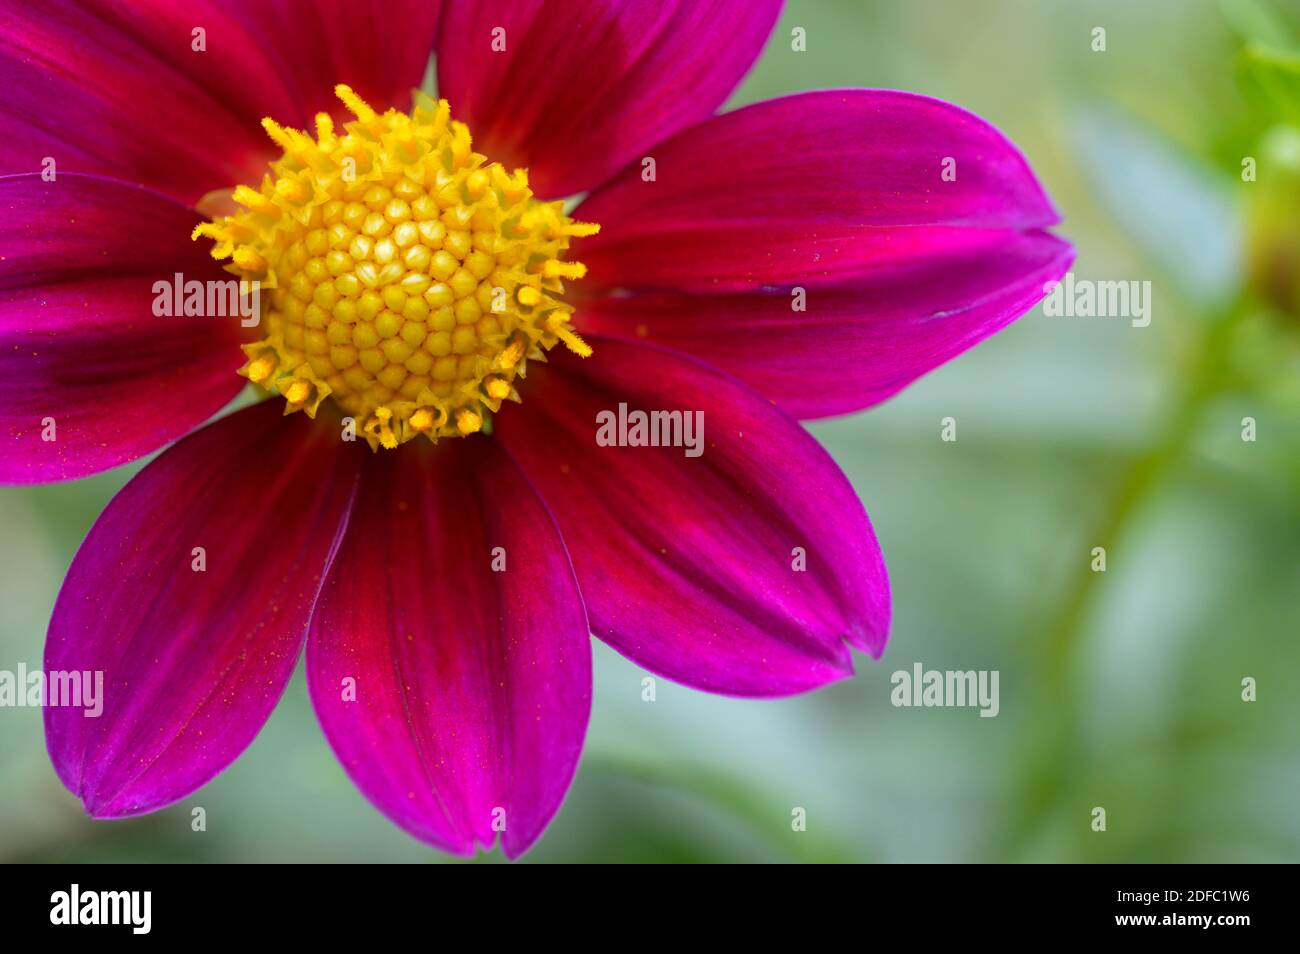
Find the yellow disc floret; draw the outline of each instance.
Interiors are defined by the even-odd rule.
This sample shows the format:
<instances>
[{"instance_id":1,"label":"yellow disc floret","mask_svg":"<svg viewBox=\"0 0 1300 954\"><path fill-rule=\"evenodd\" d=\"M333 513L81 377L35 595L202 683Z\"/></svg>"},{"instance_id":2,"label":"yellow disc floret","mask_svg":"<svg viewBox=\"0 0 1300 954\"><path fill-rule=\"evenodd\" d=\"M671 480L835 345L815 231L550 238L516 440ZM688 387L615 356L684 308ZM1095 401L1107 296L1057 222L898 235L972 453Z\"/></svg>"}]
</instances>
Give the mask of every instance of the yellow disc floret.
<instances>
[{"instance_id":1,"label":"yellow disc floret","mask_svg":"<svg viewBox=\"0 0 1300 954\"><path fill-rule=\"evenodd\" d=\"M244 347L248 360L240 373L286 399L286 413L302 409L312 416L327 397L353 418L372 447L392 448L421 434L432 440L479 432L505 399L519 400L515 379L524 377L528 359L540 359L559 342L585 358L591 350L569 327L573 308L562 301L563 280L582 278L585 267L562 259L573 237L593 234L599 227L568 219L560 202L539 202L528 188L526 170L511 172L472 151L468 127L450 119L449 104L418 93L413 111L378 114L344 85L335 91L356 117L337 133L328 114L316 116L316 137L263 120L263 126L283 152L257 190L241 184L232 195L242 210L199 226L193 235L214 238L213 255L243 279L261 283L264 339Z\"/></svg>"}]
</instances>

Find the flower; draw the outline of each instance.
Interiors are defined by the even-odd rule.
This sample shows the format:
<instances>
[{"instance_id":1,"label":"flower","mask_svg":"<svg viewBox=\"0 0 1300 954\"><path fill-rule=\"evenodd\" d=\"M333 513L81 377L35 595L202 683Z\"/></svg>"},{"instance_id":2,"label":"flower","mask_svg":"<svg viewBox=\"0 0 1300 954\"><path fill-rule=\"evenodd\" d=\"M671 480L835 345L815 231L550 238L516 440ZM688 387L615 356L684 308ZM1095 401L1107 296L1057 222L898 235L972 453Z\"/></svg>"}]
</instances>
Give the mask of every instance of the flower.
<instances>
[{"instance_id":1,"label":"flower","mask_svg":"<svg viewBox=\"0 0 1300 954\"><path fill-rule=\"evenodd\" d=\"M230 764L251 741L284 691L305 644L309 692L325 733L349 775L375 805L414 836L461 855L500 840L510 858L527 850L555 814L576 769L590 710L591 633L655 674L711 692L760 697L800 693L852 674L850 647L880 656L891 611L885 565L866 513L843 474L796 420L853 412L879 402L1027 312L1072 261L1072 247L1045 231L1059 219L1021 154L988 124L955 106L909 93L847 89L803 93L713 115L758 56L780 12L780 0L430 0L101 4L60 0L7 9L0 20L0 74L9 93L0 145L0 378L0 478L17 483L77 479L170 446L112 500L77 553L52 613L45 669L104 671L103 716L46 708L47 745L59 777L96 818L151 812L188 795ZM265 326L250 330L230 318L157 317L148 306L159 279L228 280L213 256L270 291ZM703 414L702 451L596 442L596 421L625 409ZM283 395L204 424L241 390L240 371ZM423 97L402 114L434 48L442 104ZM556 200L588 192L571 214ZM348 442L346 412L364 440Z\"/></svg>"}]
</instances>

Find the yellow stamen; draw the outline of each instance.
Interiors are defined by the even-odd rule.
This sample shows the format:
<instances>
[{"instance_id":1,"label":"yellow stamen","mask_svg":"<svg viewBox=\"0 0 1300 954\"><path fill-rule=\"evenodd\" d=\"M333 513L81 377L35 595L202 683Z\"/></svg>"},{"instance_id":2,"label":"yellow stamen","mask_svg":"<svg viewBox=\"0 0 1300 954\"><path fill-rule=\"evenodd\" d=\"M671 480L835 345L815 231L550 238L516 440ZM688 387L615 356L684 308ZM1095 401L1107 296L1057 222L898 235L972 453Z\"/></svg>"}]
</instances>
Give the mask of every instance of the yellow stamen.
<instances>
[{"instance_id":1,"label":"yellow stamen","mask_svg":"<svg viewBox=\"0 0 1300 954\"><path fill-rule=\"evenodd\" d=\"M266 261L257 250L249 246L242 246L234 250L233 257L234 263L242 274L241 277L251 280L255 280L257 276L265 272L267 267Z\"/></svg>"},{"instance_id":2,"label":"yellow stamen","mask_svg":"<svg viewBox=\"0 0 1300 954\"><path fill-rule=\"evenodd\" d=\"M315 115L316 132L317 138L322 145L326 145L330 143L334 136L334 127L332 118L326 113L322 112Z\"/></svg>"},{"instance_id":3,"label":"yellow stamen","mask_svg":"<svg viewBox=\"0 0 1300 954\"><path fill-rule=\"evenodd\" d=\"M260 384L268 379L277 366L278 360L274 354L268 354L252 361L248 364L245 373L248 378L255 383Z\"/></svg>"},{"instance_id":4,"label":"yellow stamen","mask_svg":"<svg viewBox=\"0 0 1300 954\"><path fill-rule=\"evenodd\" d=\"M275 144L287 153L295 150L296 146L288 130L267 116L260 124Z\"/></svg>"},{"instance_id":5,"label":"yellow stamen","mask_svg":"<svg viewBox=\"0 0 1300 954\"><path fill-rule=\"evenodd\" d=\"M244 347L250 358L241 373L257 384L282 394L290 409L312 413L327 397L355 420L372 448L391 448L422 433L431 440L490 430L488 417L507 399L515 399L529 359L561 343L584 358L592 349L571 329L572 307L563 302L560 281L582 279L586 267L566 259L572 238L594 235L599 226L569 219L561 202L541 202L531 194L525 169L510 171L473 151L469 129L451 118L448 104L417 93L413 111L377 113L347 85L334 90L355 118L337 127L326 113L315 116L315 136L265 119L261 125L283 154L260 184L239 185L232 195L240 210L196 227L191 237L212 239L214 256L241 278L263 283L263 339Z\"/></svg>"},{"instance_id":6,"label":"yellow stamen","mask_svg":"<svg viewBox=\"0 0 1300 954\"><path fill-rule=\"evenodd\" d=\"M293 381L283 393L286 400L289 404L300 404L306 401L310 395L312 387L309 381L298 379Z\"/></svg>"},{"instance_id":7,"label":"yellow stamen","mask_svg":"<svg viewBox=\"0 0 1300 954\"><path fill-rule=\"evenodd\" d=\"M498 377L488 378L485 386L485 390L490 397L498 401L503 400L508 397L511 391L511 384L503 378Z\"/></svg>"},{"instance_id":8,"label":"yellow stamen","mask_svg":"<svg viewBox=\"0 0 1300 954\"><path fill-rule=\"evenodd\" d=\"M392 418L392 410L386 407L379 407L366 423L363 430L368 439L379 446L389 449L395 448L399 443L395 433L389 425Z\"/></svg>"},{"instance_id":9,"label":"yellow stamen","mask_svg":"<svg viewBox=\"0 0 1300 954\"><path fill-rule=\"evenodd\" d=\"M434 421L434 415L428 408L420 408L411 415L408 422L411 429L417 432L424 432L429 430L433 427Z\"/></svg>"},{"instance_id":10,"label":"yellow stamen","mask_svg":"<svg viewBox=\"0 0 1300 954\"><path fill-rule=\"evenodd\" d=\"M296 179L288 178L282 178L276 184L276 194L292 205L302 205L312 197L312 191L305 185Z\"/></svg>"},{"instance_id":11,"label":"yellow stamen","mask_svg":"<svg viewBox=\"0 0 1300 954\"><path fill-rule=\"evenodd\" d=\"M593 353L593 349L577 334L564 325L560 325L556 329L555 333L572 352L584 358L590 357Z\"/></svg>"},{"instance_id":12,"label":"yellow stamen","mask_svg":"<svg viewBox=\"0 0 1300 954\"><path fill-rule=\"evenodd\" d=\"M480 169L469 175L466 179L466 190L472 196L477 197L482 195L486 190L490 181L488 174Z\"/></svg>"},{"instance_id":13,"label":"yellow stamen","mask_svg":"<svg viewBox=\"0 0 1300 954\"><path fill-rule=\"evenodd\" d=\"M370 124L377 118L373 109L366 103L348 86L344 84L336 84L335 93L344 104L357 118L363 124Z\"/></svg>"},{"instance_id":14,"label":"yellow stamen","mask_svg":"<svg viewBox=\"0 0 1300 954\"><path fill-rule=\"evenodd\" d=\"M563 234L575 237L587 237L599 233L600 229L600 225L596 223L575 222L571 221L563 227Z\"/></svg>"},{"instance_id":15,"label":"yellow stamen","mask_svg":"<svg viewBox=\"0 0 1300 954\"><path fill-rule=\"evenodd\" d=\"M253 212L277 216L281 213L279 207L270 199L246 185L238 185L233 192L233 200Z\"/></svg>"},{"instance_id":16,"label":"yellow stamen","mask_svg":"<svg viewBox=\"0 0 1300 954\"><path fill-rule=\"evenodd\" d=\"M567 262L556 260L544 262L542 273L544 277L552 278L559 277L575 280L583 278L587 271L586 266L580 262Z\"/></svg>"},{"instance_id":17,"label":"yellow stamen","mask_svg":"<svg viewBox=\"0 0 1300 954\"><path fill-rule=\"evenodd\" d=\"M508 371L517 367L523 359L524 353L524 346L522 341L516 340L507 346L497 357L497 363L500 368Z\"/></svg>"},{"instance_id":18,"label":"yellow stamen","mask_svg":"<svg viewBox=\"0 0 1300 954\"><path fill-rule=\"evenodd\" d=\"M482 416L474 411L466 408L459 410L456 414L456 422L457 428L461 435L468 435L478 431L482 428L483 420Z\"/></svg>"}]
</instances>

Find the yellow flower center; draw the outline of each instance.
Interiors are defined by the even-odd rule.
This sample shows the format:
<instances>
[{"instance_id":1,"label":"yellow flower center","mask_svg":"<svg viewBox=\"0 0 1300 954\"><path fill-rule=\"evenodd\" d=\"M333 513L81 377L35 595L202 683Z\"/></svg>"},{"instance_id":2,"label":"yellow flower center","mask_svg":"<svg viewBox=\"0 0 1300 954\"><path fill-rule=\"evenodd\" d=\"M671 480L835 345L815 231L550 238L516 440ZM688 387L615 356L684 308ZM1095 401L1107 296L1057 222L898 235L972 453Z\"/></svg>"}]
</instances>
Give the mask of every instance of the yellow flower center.
<instances>
[{"instance_id":1,"label":"yellow flower center","mask_svg":"<svg viewBox=\"0 0 1300 954\"><path fill-rule=\"evenodd\" d=\"M582 278L585 266L562 259L572 237L594 234L600 227L568 219L561 203L535 200L523 169L511 173L472 150L468 127L450 119L449 104L418 93L410 115L391 109L380 116L345 85L335 91L356 118L337 133L328 114L316 116L316 138L265 119L262 125L283 152L257 190L240 184L232 195L242 210L197 227L193 235L214 238L213 256L240 278L261 283L264 339L244 347L248 360L240 373L312 416L327 396L352 418L372 447L392 448L423 433L430 440L480 431L505 399L519 400L515 379L524 377L527 363L561 342L584 358L592 351L569 327L573 308L562 301L563 280Z\"/></svg>"}]
</instances>

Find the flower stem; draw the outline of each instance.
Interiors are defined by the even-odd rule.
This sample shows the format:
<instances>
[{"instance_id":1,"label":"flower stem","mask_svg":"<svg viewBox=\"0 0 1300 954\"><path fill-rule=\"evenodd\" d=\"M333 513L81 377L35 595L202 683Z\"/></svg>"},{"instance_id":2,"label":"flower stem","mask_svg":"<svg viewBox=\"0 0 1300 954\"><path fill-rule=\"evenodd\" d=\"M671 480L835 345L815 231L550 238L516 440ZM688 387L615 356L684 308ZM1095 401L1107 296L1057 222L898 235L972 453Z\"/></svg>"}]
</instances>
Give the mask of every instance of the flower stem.
<instances>
[{"instance_id":1,"label":"flower stem","mask_svg":"<svg viewBox=\"0 0 1300 954\"><path fill-rule=\"evenodd\" d=\"M1104 574L1086 569L1076 572L1038 653L1026 758L1015 781L1017 795L1004 847L1012 859L1023 854L1046 825L1053 811L1084 782L1088 768L1081 716L1084 674L1077 669L1079 652ZM1121 545L1130 519L1139 512L1172 467L1187 454L1207 407L1223 392L1227 377L1225 373L1232 337L1247 311L1236 306L1209 324L1197 343L1189 371L1159 439L1129 461L1088 539L1089 547L1103 546L1109 557ZM1090 819L1083 810L1076 821L1082 832Z\"/></svg>"}]
</instances>

